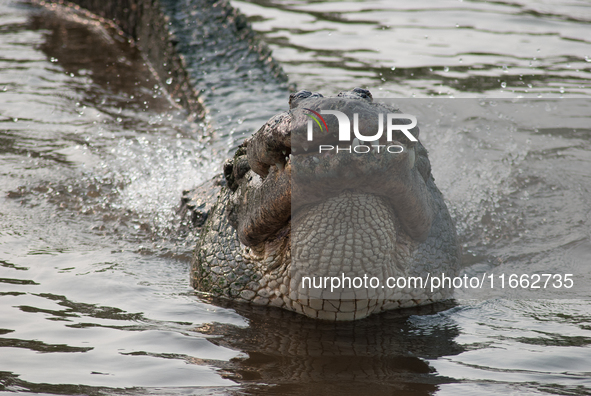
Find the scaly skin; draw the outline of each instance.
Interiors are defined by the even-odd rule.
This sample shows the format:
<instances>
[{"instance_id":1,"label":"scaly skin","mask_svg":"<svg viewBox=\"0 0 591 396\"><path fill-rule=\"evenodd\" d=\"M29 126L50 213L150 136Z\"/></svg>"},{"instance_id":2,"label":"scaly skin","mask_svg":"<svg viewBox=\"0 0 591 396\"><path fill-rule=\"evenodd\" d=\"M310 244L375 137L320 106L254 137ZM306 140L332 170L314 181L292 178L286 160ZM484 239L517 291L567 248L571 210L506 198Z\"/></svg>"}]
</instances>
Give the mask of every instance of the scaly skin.
<instances>
[{"instance_id":1,"label":"scaly skin","mask_svg":"<svg viewBox=\"0 0 591 396\"><path fill-rule=\"evenodd\" d=\"M275 116L240 147L233 158L224 164L224 174L185 194L183 200L185 207L192 212L195 225L201 227L192 265L191 276L193 286L200 291L234 300L279 307L322 320L356 320L384 310L423 305L451 298L450 290L378 288L345 289L330 293L325 289L301 287L302 277L314 275L359 277L376 276L384 283L388 277L437 275L456 276L460 266L460 252L455 229L441 194L435 185L426 151L420 142L414 144L401 138L395 143L405 147L402 154L361 156L357 154L319 155L316 147L307 152L305 137L307 120L304 108L345 110L362 114L398 111L382 104L374 104L368 90L356 89L331 99L305 91L290 96L290 111ZM368 119L360 116L360 131L366 137L376 128ZM336 117L327 116L328 130L337 131ZM334 143L335 135L325 134L319 144ZM418 138L418 128L410 130Z\"/></svg>"}]
</instances>

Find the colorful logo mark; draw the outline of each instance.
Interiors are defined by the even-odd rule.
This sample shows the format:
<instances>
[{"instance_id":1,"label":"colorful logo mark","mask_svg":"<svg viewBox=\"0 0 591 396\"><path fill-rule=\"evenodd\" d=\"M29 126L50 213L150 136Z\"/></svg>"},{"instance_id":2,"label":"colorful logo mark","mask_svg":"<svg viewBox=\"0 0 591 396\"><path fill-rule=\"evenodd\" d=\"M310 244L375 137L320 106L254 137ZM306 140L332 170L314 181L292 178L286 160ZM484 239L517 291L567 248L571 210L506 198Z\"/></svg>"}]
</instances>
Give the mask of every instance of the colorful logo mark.
<instances>
[{"instance_id":1,"label":"colorful logo mark","mask_svg":"<svg viewBox=\"0 0 591 396\"><path fill-rule=\"evenodd\" d=\"M320 123L321 120L326 132L328 132L328 128L326 123L323 117L317 112L308 108L304 108L304 110L307 110L314 114L305 114L309 117L314 120L322 132L322 126Z\"/></svg>"}]
</instances>

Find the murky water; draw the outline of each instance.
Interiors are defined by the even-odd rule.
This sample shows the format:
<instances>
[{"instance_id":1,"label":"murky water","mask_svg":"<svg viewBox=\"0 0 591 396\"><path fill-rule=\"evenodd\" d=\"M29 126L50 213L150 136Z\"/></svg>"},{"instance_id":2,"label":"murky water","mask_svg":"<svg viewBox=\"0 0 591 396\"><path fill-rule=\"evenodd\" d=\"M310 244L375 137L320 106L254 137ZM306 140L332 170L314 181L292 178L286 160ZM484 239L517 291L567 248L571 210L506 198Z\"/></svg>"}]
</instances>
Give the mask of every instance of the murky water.
<instances>
[{"instance_id":1,"label":"murky water","mask_svg":"<svg viewBox=\"0 0 591 396\"><path fill-rule=\"evenodd\" d=\"M446 197L459 229L467 271L527 272L531 268L556 272L575 269L583 292L540 300L490 298L485 300L459 299L456 306L438 306L410 312L392 312L350 324L318 323L291 313L204 300L190 289L188 271L191 248L196 236L179 222L175 211L182 190L210 177L253 124L287 105L287 90L281 81L257 84L258 79L195 79L210 111L205 123L193 122L169 98L137 50L105 28L62 12L49 11L17 1L0 2L0 391L47 394L463 394L591 394L591 311L588 292L591 281L591 157L589 4L585 2L389 2L303 2L275 0L232 3L244 11L283 67L291 84L329 94L357 86L369 87L376 97L540 98L564 121L550 127L536 128L524 111L498 122L499 128L487 131L479 118L469 119L469 111L438 115L437 101L399 102L410 109L433 105L432 118L422 127L421 136L430 153L435 179ZM275 96L285 101L267 106L254 98Z\"/></svg>"}]
</instances>

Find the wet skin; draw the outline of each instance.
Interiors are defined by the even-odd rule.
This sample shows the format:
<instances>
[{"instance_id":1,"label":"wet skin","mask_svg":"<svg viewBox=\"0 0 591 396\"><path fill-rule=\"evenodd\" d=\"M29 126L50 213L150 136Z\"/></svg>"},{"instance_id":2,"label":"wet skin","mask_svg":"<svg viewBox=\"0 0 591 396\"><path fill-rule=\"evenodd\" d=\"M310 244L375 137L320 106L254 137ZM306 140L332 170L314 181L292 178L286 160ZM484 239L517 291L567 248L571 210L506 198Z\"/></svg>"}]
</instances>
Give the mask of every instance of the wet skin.
<instances>
[{"instance_id":1,"label":"wet skin","mask_svg":"<svg viewBox=\"0 0 591 396\"><path fill-rule=\"evenodd\" d=\"M454 226L441 195L434 182L426 150L418 139L418 127L410 130L417 141L413 142L401 132L393 133L391 141L387 142L385 133L379 141L369 142L352 141L354 146L363 144L374 149L368 153L328 150L319 153L320 145L336 147L344 146L336 133L339 129L337 117L324 115L329 133L319 134L311 142L306 138L310 111L337 110L348 114L359 113L358 128L362 136L374 135L379 113L401 113L396 109L374 102L369 91L358 88L329 99L303 90L290 96L290 110L275 116L241 145L233 158L224 164L224 174L185 194L183 204L201 230L192 265L192 284L199 291L255 304L275 306L298 312L313 318L328 320L356 320L384 310L427 304L450 298L448 291L400 290L385 288L340 289L337 294L311 287L302 287L302 277L311 275L359 277L370 274L384 282L388 277L425 276L428 272L454 275L458 272L460 251ZM386 153L383 148L394 144L400 152Z\"/></svg>"}]
</instances>

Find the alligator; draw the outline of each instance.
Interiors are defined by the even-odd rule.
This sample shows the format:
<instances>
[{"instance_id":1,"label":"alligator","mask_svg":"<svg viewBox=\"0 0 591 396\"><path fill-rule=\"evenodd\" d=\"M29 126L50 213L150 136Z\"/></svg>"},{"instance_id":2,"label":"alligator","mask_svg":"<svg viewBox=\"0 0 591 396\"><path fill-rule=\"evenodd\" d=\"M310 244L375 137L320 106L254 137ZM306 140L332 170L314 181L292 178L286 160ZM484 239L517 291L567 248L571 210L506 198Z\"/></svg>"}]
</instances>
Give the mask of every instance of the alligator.
<instances>
[{"instance_id":1,"label":"alligator","mask_svg":"<svg viewBox=\"0 0 591 396\"><path fill-rule=\"evenodd\" d=\"M317 319L336 321L357 320L382 311L424 305L453 298L451 289L435 289L389 284L384 288L386 278L419 278L426 283L428 274L457 275L460 265L460 249L455 228L441 193L435 185L427 151L420 141L418 127L410 128L413 140L398 131L391 143L397 147L395 154L386 155L385 150L365 157L354 152L319 153L320 145L338 147L336 130L340 130L337 117L325 116L326 133L312 145L307 139L309 114L329 110L364 114L401 113L388 104L374 102L369 90L357 88L331 98L304 90L290 95L288 110L273 117L239 146L233 157L224 163L223 173L195 188L183 192L182 206L200 232L192 260L191 279L194 288L209 295L260 305L279 307ZM351 285L350 277L360 277L375 274L381 285ZM359 132L366 136L377 126L369 117L362 115L358 124ZM326 281L340 276L343 281L335 290ZM322 288L314 283L317 279L307 275L319 275L319 281L326 279ZM374 149L387 142L383 139L371 143ZM354 149L362 143L354 139Z\"/></svg>"},{"instance_id":2,"label":"alligator","mask_svg":"<svg viewBox=\"0 0 591 396\"><path fill-rule=\"evenodd\" d=\"M434 183L426 150L420 142L396 142L404 151L391 156L368 156L361 162L354 153L316 156L301 143L308 124L307 109L357 109L364 114L397 111L382 104L374 103L370 92L362 89L338 94L336 101L304 90L289 96L290 110L272 117L259 131L245 141L225 164L223 174L184 194L181 205L200 232L191 270L192 285L199 291L233 300L280 307L318 319L335 320L354 320L389 309L423 305L452 297L450 291L397 290L393 288L327 291L315 289L311 280L307 288L301 287L306 275L314 275L314 279L350 275L355 279L369 274L383 280L389 277L414 277L432 273L444 273L451 276L458 272L460 252L454 227L441 194ZM172 83L167 88L172 97L189 112L190 118L200 118L204 111L194 86L199 83L206 53L218 59L217 42L203 42L190 38L200 36L190 29L209 29L209 22L230 42L240 44L240 51L225 51L247 63L236 69L262 70L253 81L247 80L239 91L249 91L253 82L270 78L270 86L259 91L271 93L266 102L271 109L276 104L274 98L286 88L280 82L284 77L263 46L256 45L246 19L223 0L212 5L204 0L188 0L183 3L165 0L146 2L139 0L114 1L76 0L79 5L99 14L97 19L76 7L67 7L68 11L105 23L116 21L111 27L133 38L151 62L160 80ZM200 20L187 26L187 10L199 10ZM35 0L41 4L56 10L58 0ZM335 117L327 117L326 129L338 130ZM362 118L359 127L363 131L371 130L375 125ZM334 136L328 134L319 140L328 145L334 143ZM229 105L241 105L243 94L228 101ZM336 215L337 223L325 220ZM418 138L418 127L411 132ZM381 167L389 172L376 172Z\"/></svg>"}]
</instances>

